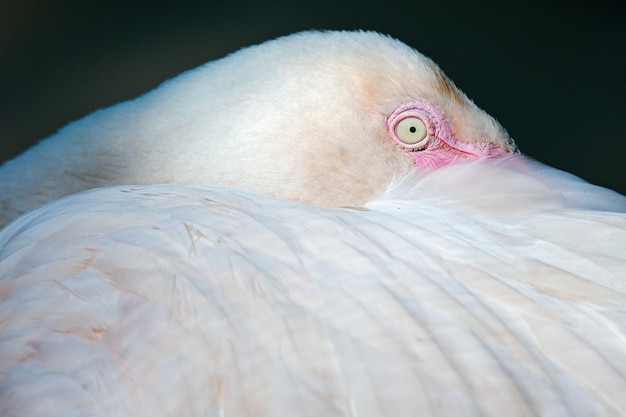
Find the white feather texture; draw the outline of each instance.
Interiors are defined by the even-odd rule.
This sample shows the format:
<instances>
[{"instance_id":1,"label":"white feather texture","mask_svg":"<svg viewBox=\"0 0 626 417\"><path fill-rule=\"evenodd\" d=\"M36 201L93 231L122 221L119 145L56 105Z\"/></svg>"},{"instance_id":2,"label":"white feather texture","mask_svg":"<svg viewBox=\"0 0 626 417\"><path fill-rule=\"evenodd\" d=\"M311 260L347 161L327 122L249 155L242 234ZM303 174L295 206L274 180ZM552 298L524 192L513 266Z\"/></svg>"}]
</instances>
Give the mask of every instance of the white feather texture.
<instances>
[{"instance_id":1,"label":"white feather texture","mask_svg":"<svg viewBox=\"0 0 626 417\"><path fill-rule=\"evenodd\" d=\"M360 209L315 207L271 198L238 189L190 186L113 187L90 191L54 202L15 221L1 234L2 336L0 347L0 414L4 416L454 416L620 416L626 409L626 251L626 198L517 156L502 160L479 161L414 175L387 195Z\"/></svg>"},{"instance_id":2,"label":"white feather texture","mask_svg":"<svg viewBox=\"0 0 626 417\"><path fill-rule=\"evenodd\" d=\"M515 147L501 127L454 88L432 62L396 41L373 33L307 33L284 38L242 52L175 79L144 97L86 117L0 169L4 202L1 207L6 220L45 201L54 200L13 220L0 231L0 417L85 417L448 416L625 416L626 406L626 197L509 152ZM433 114L424 149L392 145L389 115L408 104L411 115ZM441 153L502 148L503 154L459 161L434 169L417 169L418 158L432 151ZM254 119L250 135L229 133ZM106 187L68 194L98 184ZM254 72L241 67L258 63ZM258 72L258 80L243 77Z\"/></svg>"}]
</instances>

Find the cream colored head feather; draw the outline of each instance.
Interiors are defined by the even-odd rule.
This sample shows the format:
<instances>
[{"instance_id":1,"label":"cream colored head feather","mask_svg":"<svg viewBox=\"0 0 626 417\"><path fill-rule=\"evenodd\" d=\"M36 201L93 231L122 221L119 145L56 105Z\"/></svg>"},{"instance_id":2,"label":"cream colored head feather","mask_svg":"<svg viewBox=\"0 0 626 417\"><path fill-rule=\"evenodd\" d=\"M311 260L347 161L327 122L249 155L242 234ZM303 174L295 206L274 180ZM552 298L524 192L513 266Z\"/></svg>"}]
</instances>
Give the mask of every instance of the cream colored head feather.
<instances>
[{"instance_id":1,"label":"cream colored head feather","mask_svg":"<svg viewBox=\"0 0 626 417\"><path fill-rule=\"evenodd\" d=\"M419 168L443 165L467 157L481 157L515 150L515 146L502 127L461 93L432 61L399 41L373 32L303 32L248 48L180 75L139 98L94 113L70 125L0 168L0 225L36 205L88 188L119 184L177 183L239 186L283 198L321 205L361 205L383 193L391 182ZM398 138L398 128L419 135L415 141ZM408 116L417 126L400 124ZM441 158L442 153L453 148L456 154Z\"/></svg>"}]
</instances>

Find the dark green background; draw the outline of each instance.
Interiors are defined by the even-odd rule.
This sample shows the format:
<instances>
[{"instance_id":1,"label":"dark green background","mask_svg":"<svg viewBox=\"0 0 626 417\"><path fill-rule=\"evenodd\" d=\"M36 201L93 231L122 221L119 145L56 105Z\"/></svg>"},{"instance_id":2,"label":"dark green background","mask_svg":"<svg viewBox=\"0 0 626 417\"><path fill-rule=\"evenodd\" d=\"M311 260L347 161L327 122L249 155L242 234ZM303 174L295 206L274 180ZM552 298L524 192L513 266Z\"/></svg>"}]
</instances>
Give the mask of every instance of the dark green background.
<instances>
[{"instance_id":1,"label":"dark green background","mask_svg":"<svg viewBox=\"0 0 626 417\"><path fill-rule=\"evenodd\" d=\"M500 120L527 155L626 194L626 25L624 1L445 1L384 2L292 1L183 2L143 1L16 1L0 2L0 161L8 159L75 118L147 91L173 75L247 45L303 29L372 29L393 35L433 58L454 81L480 106Z\"/></svg>"}]
</instances>

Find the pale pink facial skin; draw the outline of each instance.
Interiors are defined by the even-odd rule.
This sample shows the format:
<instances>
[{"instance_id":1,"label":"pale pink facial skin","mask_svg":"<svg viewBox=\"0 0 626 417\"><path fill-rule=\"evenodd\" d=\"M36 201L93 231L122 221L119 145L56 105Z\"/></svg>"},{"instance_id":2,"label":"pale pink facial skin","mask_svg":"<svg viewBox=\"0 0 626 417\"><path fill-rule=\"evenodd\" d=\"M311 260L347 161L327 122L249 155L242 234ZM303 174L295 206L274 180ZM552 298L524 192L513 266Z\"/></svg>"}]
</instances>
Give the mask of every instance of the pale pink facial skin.
<instances>
[{"instance_id":1,"label":"pale pink facial skin","mask_svg":"<svg viewBox=\"0 0 626 417\"><path fill-rule=\"evenodd\" d=\"M461 160L472 160L502 155L508 152L489 142L470 143L461 141L454 136L442 112L435 106L429 103L420 101L414 101L403 105L394 111L387 119L387 123L390 135L398 145L405 149L414 160L415 165L418 169L442 167ZM426 139L415 145L404 143L398 136L396 132L397 124L408 117L418 117L426 125L428 133Z\"/></svg>"}]
</instances>

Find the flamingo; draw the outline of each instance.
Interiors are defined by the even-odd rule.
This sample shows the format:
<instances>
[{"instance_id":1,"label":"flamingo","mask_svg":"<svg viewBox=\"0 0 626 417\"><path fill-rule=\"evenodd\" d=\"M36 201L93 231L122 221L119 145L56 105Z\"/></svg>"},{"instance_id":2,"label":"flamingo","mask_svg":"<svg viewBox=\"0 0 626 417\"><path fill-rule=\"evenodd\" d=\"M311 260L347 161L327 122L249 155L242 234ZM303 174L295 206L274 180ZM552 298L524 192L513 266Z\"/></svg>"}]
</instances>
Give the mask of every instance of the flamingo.
<instances>
[{"instance_id":1,"label":"flamingo","mask_svg":"<svg viewBox=\"0 0 626 417\"><path fill-rule=\"evenodd\" d=\"M180 75L141 97L92 114L68 126L0 168L0 217L6 225L0 232L0 416L16 416L624 416L626 410L626 197L525 157L497 121L473 104L430 59L393 38L372 32L302 32L250 47Z\"/></svg>"}]
</instances>

